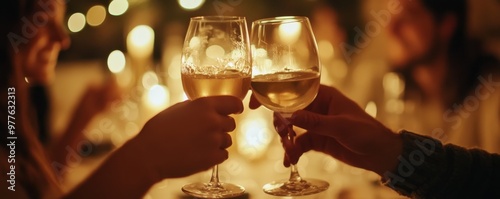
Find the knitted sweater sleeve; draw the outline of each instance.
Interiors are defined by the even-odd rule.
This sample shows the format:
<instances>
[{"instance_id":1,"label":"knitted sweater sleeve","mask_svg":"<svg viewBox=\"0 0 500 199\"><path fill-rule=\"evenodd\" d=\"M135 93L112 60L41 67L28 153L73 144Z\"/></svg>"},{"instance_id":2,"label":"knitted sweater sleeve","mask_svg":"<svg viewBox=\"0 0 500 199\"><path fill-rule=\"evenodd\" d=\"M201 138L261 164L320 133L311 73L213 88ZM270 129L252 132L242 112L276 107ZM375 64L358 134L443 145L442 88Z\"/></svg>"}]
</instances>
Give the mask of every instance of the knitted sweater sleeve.
<instances>
[{"instance_id":1,"label":"knitted sweater sleeve","mask_svg":"<svg viewBox=\"0 0 500 199\"><path fill-rule=\"evenodd\" d=\"M500 154L491 154L485 151L478 149L467 149L450 144L442 146L441 142L432 138L415 134L407 131L402 131L401 136L403 139L403 151L402 155L398 157L399 163L397 167L393 170L385 173L384 178L385 184L395 190L400 194L414 198L423 198L427 199L436 198L442 199L451 198L500 198Z\"/></svg>"}]
</instances>

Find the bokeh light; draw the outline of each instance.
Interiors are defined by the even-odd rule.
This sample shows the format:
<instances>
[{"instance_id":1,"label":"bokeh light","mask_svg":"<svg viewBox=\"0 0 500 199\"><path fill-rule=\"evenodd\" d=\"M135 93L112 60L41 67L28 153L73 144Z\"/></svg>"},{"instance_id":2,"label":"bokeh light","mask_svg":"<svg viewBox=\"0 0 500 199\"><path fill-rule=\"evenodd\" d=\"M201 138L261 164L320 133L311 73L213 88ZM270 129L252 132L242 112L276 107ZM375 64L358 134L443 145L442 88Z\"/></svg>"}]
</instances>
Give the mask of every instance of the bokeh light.
<instances>
[{"instance_id":1,"label":"bokeh light","mask_svg":"<svg viewBox=\"0 0 500 199\"><path fill-rule=\"evenodd\" d=\"M86 22L85 15L81 13L75 13L71 15L68 20L68 29L72 32L78 32L82 30L85 26Z\"/></svg>"},{"instance_id":2,"label":"bokeh light","mask_svg":"<svg viewBox=\"0 0 500 199\"><path fill-rule=\"evenodd\" d=\"M87 13L87 23L91 26L96 26L101 25L104 21L106 17L106 10L104 6L100 5L97 5L90 8Z\"/></svg>"},{"instance_id":3,"label":"bokeh light","mask_svg":"<svg viewBox=\"0 0 500 199\"><path fill-rule=\"evenodd\" d=\"M218 45L212 45L208 47L205 52L206 56L213 59L223 58L225 54L225 49Z\"/></svg>"},{"instance_id":4,"label":"bokeh light","mask_svg":"<svg viewBox=\"0 0 500 199\"><path fill-rule=\"evenodd\" d=\"M127 48L130 52L130 54L142 58L151 55L153 49L154 39L154 31L150 26L144 25L138 25L131 30L127 37Z\"/></svg>"},{"instance_id":5,"label":"bokeh light","mask_svg":"<svg viewBox=\"0 0 500 199\"><path fill-rule=\"evenodd\" d=\"M127 0L114 0L112 1L111 1L108 7L108 11L111 15L115 16L119 16L123 14L128 10L129 4Z\"/></svg>"},{"instance_id":6,"label":"bokeh light","mask_svg":"<svg viewBox=\"0 0 500 199\"><path fill-rule=\"evenodd\" d=\"M179 5L184 9L189 10L193 10L197 9L201 7L205 1L206 0L178 0Z\"/></svg>"},{"instance_id":7,"label":"bokeh light","mask_svg":"<svg viewBox=\"0 0 500 199\"><path fill-rule=\"evenodd\" d=\"M376 104L372 101L371 101L366 105L365 112L374 118L376 118L377 114L377 108Z\"/></svg>"},{"instance_id":8,"label":"bokeh light","mask_svg":"<svg viewBox=\"0 0 500 199\"><path fill-rule=\"evenodd\" d=\"M126 63L126 59L124 53L119 50L113 50L109 55L107 60L107 64L109 69L112 73L119 73L123 71L125 67Z\"/></svg>"},{"instance_id":9,"label":"bokeh light","mask_svg":"<svg viewBox=\"0 0 500 199\"><path fill-rule=\"evenodd\" d=\"M266 120L262 118L254 117L249 116L248 119L241 121L241 130L237 136L238 148L238 152L246 157L250 159L256 159L262 156L266 151L272 139L272 133L273 129L269 125L269 124Z\"/></svg>"},{"instance_id":10,"label":"bokeh light","mask_svg":"<svg viewBox=\"0 0 500 199\"><path fill-rule=\"evenodd\" d=\"M147 102L148 106L157 110L159 110L163 109L167 107L169 103L170 95L169 91L165 86L159 85L153 85L147 92Z\"/></svg>"},{"instance_id":11,"label":"bokeh light","mask_svg":"<svg viewBox=\"0 0 500 199\"><path fill-rule=\"evenodd\" d=\"M154 86L158 84L159 84L159 79L156 73L152 71L148 71L144 73L142 77L142 84L145 89L150 89Z\"/></svg>"}]
</instances>

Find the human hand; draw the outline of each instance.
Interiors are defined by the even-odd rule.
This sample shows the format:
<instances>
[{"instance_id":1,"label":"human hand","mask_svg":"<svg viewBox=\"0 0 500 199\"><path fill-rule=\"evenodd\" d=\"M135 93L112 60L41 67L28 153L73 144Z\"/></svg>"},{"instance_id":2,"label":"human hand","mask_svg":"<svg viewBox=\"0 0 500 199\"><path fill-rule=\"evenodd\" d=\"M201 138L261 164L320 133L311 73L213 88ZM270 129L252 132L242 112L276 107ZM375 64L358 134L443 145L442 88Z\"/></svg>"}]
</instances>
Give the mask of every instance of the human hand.
<instances>
[{"instance_id":1,"label":"human hand","mask_svg":"<svg viewBox=\"0 0 500 199\"><path fill-rule=\"evenodd\" d=\"M293 146L287 146L287 158L285 158L285 167L292 163L296 163L302 154L310 150L314 150L322 152L353 166L371 170L381 175L386 171L394 168L397 164L397 156L401 155L402 147L402 142L400 137L375 119L367 114L354 102L346 97L337 90L333 88L322 85L316 98L306 109L295 112L290 119L289 123L280 119L275 114L274 121L276 128L283 139L289 130L290 124L306 129L307 132L297 137ZM252 108L258 107L258 103L254 101L250 103Z\"/></svg>"},{"instance_id":2,"label":"human hand","mask_svg":"<svg viewBox=\"0 0 500 199\"><path fill-rule=\"evenodd\" d=\"M231 137L227 132L235 130L235 122L233 118L227 115L241 113L243 110L242 102L238 98L230 96L213 96L179 103L161 112L148 121L137 137L132 140L134 149L141 151L140 161L156 172L160 178L169 178L182 177L208 169L216 164L220 163L228 158L228 153L226 149L232 144Z\"/></svg>"},{"instance_id":3,"label":"human hand","mask_svg":"<svg viewBox=\"0 0 500 199\"><path fill-rule=\"evenodd\" d=\"M91 119L92 118L99 113L105 110L114 102L120 99L122 93L115 79L111 79L100 85L92 85L88 86L81 99L79 103L75 112L75 115L79 115L79 120ZM80 118L84 116L86 118Z\"/></svg>"}]
</instances>

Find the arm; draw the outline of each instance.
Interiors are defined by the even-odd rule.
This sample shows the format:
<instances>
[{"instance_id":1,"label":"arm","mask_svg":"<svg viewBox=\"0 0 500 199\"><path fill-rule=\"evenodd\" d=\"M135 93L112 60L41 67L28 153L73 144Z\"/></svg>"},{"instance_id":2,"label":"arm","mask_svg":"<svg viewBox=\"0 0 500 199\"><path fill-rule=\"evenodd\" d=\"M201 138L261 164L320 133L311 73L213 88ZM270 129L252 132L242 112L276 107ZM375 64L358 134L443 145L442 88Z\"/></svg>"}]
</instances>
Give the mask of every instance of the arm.
<instances>
[{"instance_id":1,"label":"arm","mask_svg":"<svg viewBox=\"0 0 500 199\"><path fill-rule=\"evenodd\" d=\"M465 149L451 145L442 146L441 142L428 137L422 136L407 132L400 134L395 133L367 114L355 103L333 88L322 86L315 101L305 110L295 112L290 119L291 124L304 128L307 132L297 137L294 145L288 147L284 166L297 162L301 154L310 150L320 151L348 164L357 167L373 171L386 179L386 184L404 195L421 198L500 198L500 187L497 182L500 177L500 164L499 155L489 153L476 149ZM280 134L287 134L280 131L286 129L287 122L283 122L275 117L275 125ZM254 100L252 108L257 107Z\"/></svg>"},{"instance_id":2,"label":"arm","mask_svg":"<svg viewBox=\"0 0 500 199\"><path fill-rule=\"evenodd\" d=\"M76 188L64 197L73 199L82 198L131 198L141 198L153 184L161 180L160 176L155 174L152 169L148 166L148 160L141 158L146 154L134 139L125 144L125 145L110 156L92 175Z\"/></svg>"},{"instance_id":3,"label":"arm","mask_svg":"<svg viewBox=\"0 0 500 199\"><path fill-rule=\"evenodd\" d=\"M386 180L386 185L392 188L402 194L416 198L495 198L500 196L500 187L497 182L500 177L500 155L496 154L490 154L482 150L476 149L465 149L451 144L443 146L440 142L429 137L418 135L405 131L401 135L403 142L403 152L398 158L399 162L397 166L391 171L384 174Z\"/></svg>"},{"instance_id":4,"label":"arm","mask_svg":"<svg viewBox=\"0 0 500 199\"><path fill-rule=\"evenodd\" d=\"M120 148L106 160L104 164L99 168L86 180L69 193L65 198L119 198L124 199L141 198L154 183L166 178L184 177L207 169L227 159L228 153L226 149L231 145L231 138L227 132L233 131L235 127L235 120L227 115L240 113L244 110L240 99L229 96L217 96L188 101L177 104L163 111L149 120L139 134Z\"/></svg>"}]
</instances>

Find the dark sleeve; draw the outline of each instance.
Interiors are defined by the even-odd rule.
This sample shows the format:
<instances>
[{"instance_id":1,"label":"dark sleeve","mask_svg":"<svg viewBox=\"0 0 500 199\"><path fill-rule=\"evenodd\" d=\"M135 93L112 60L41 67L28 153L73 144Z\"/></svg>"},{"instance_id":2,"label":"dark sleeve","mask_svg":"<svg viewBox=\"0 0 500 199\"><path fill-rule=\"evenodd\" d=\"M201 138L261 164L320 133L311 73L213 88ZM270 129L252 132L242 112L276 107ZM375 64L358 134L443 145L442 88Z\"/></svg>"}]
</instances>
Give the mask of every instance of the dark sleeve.
<instances>
[{"instance_id":1,"label":"dark sleeve","mask_svg":"<svg viewBox=\"0 0 500 199\"><path fill-rule=\"evenodd\" d=\"M384 176L385 184L403 195L415 198L437 198L441 199L450 198L500 198L500 155L496 154L491 154L485 151L478 149L467 149L449 144L443 146L440 141L434 139L429 137L417 135L403 130L401 136L404 142L403 152L399 159L399 165L392 171L386 172Z\"/></svg>"}]
</instances>

